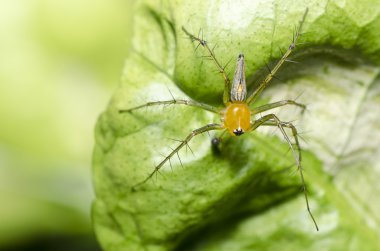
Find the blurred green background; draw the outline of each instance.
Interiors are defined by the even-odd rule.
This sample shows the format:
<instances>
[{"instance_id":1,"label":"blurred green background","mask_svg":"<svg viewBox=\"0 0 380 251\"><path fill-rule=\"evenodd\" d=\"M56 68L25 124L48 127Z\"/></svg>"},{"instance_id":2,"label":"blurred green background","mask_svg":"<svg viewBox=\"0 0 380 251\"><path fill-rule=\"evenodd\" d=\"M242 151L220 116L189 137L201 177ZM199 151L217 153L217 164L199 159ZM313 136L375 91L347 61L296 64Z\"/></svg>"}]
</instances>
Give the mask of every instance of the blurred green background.
<instances>
[{"instance_id":1,"label":"blurred green background","mask_svg":"<svg viewBox=\"0 0 380 251\"><path fill-rule=\"evenodd\" d=\"M93 135L93 128L99 112L104 109L112 91L119 81L124 59L128 53L131 21L130 17L131 2L124 0L18 0L14 1L0 0L0 7L0 202L0 250L99 250L91 229L89 209L93 194L90 175L91 155L94 142Z\"/></svg>"}]
</instances>

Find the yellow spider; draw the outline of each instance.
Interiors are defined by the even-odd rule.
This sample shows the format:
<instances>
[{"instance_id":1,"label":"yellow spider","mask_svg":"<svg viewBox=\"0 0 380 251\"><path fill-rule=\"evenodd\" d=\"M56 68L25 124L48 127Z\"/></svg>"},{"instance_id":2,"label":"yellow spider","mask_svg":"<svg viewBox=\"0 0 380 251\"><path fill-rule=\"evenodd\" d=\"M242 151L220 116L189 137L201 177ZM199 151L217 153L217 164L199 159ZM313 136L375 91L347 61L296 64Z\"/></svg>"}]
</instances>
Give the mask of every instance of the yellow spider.
<instances>
[{"instance_id":1,"label":"yellow spider","mask_svg":"<svg viewBox=\"0 0 380 251\"><path fill-rule=\"evenodd\" d=\"M251 109L249 106L254 102L269 83L282 65L286 61L288 57L295 48L297 40L300 34L302 26L306 17L308 10L306 10L298 28L295 33L291 44L276 65L254 91L251 95L247 97L247 90L245 76L245 71L244 54L239 54L232 84L220 62L216 58L214 52L208 45L206 41L189 33L185 28L181 28L193 42L195 41L206 50L212 60L213 60L224 79L225 84L223 97L224 109L218 109L218 108L191 100L178 100L173 98L172 100L151 102L132 108L118 111L121 113L130 112L145 107L158 105L179 104L191 106L199 108L215 113L220 114L222 123L216 123L208 124L200 128L193 130L177 147L173 149L171 153L164 158L144 180L134 185L133 189L143 184L147 181L168 161L182 148L187 145L193 137L202 133L214 130L222 130L227 131L233 136L238 136L255 130L260 126L274 126L279 128L290 148L294 157L301 179L305 199L308 212L318 232L318 226L311 212L309 205L305 182L301 165L301 150L296 127L291 122L283 122L274 114L268 114L253 121L254 116L262 112L286 105L294 105L303 109L307 108L303 105L292 100L284 100L264 105ZM284 128L290 128L295 141L296 151L287 135Z\"/></svg>"}]
</instances>

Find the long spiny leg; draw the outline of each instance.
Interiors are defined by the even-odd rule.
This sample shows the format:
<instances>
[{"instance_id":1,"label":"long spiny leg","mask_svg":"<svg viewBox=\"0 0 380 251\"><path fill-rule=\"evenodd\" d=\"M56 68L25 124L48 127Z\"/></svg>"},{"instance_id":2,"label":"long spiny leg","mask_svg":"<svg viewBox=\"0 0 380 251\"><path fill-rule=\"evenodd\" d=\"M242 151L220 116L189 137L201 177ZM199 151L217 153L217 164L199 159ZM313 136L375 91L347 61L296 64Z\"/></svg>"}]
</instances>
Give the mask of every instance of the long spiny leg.
<instances>
[{"instance_id":1,"label":"long spiny leg","mask_svg":"<svg viewBox=\"0 0 380 251\"><path fill-rule=\"evenodd\" d=\"M309 204L307 192L301 162L302 159L301 150L298 138L298 133L296 127L292 123L280 121L276 115L272 114L268 114L257 120L252 124L251 130L255 130L260 126L274 126L278 127L283 135L289 146L292 152L295 159L298 171L299 171L304 195L308 212L318 232L319 229L315 219L311 211ZM293 145L290 140L285 131L284 128L290 128L295 141L295 143L297 150L297 154L294 149Z\"/></svg>"},{"instance_id":2,"label":"long spiny leg","mask_svg":"<svg viewBox=\"0 0 380 251\"><path fill-rule=\"evenodd\" d=\"M293 100L284 100L276 102L268 104L267 104L257 107L255 107L252 111L252 115L256 114L273 109L279 107L286 105L294 105L301 108L303 113L305 111L306 107L305 105L297 102Z\"/></svg>"},{"instance_id":3,"label":"long spiny leg","mask_svg":"<svg viewBox=\"0 0 380 251\"><path fill-rule=\"evenodd\" d=\"M269 83L274 77L274 76L280 68L285 61L289 61L287 59L293 50L295 49L297 40L301 33L302 27L309 9L306 9L305 14L304 12L303 18L300 22L298 29L296 29L292 42L287 50L280 59L275 66L269 73L254 92L248 97L247 102L249 104L255 101L257 98L266 87Z\"/></svg>"},{"instance_id":4,"label":"long spiny leg","mask_svg":"<svg viewBox=\"0 0 380 251\"><path fill-rule=\"evenodd\" d=\"M170 154L165 157L154 169L147 177L147 178L140 182L136 184L132 187L132 190L148 181L153 175L159 171L164 164L168 161L176 154L178 154L179 150L181 149L188 144L193 137L205 132L215 130L219 130L224 129L224 126L217 124L209 124L207 125L202 127L194 130L182 141L180 143L177 147L172 150Z\"/></svg>"},{"instance_id":5,"label":"long spiny leg","mask_svg":"<svg viewBox=\"0 0 380 251\"><path fill-rule=\"evenodd\" d=\"M227 66L222 66L222 65L217 59L214 52L214 49L209 47L207 41L193 35L189 32L183 27L182 28L182 29L189 37L192 41L196 41L200 44L198 46L200 45L206 49L209 55L209 56L214 62L219 72L222 76L224 80L225 84L223 98L223 103L226 104L229 102L230 97L230 93L231 83L226 72L225 71L225 67Z\"/></svg>"},{"instance_id":6,"label":"long spiny leg","mask_svg":"<svg viewBox=\"0 0 380 251\"><path fill-rule=\"evenodd\" d=\"M300 165L299 157L294 149L292 144L283 127L280 120L278 119L276 115L272 114L268 114L253 122L251 126L250 131L252 131L256 129L260 126L267 122L274 122L278 127L284 136L285 139L289 145L289 146L296 161L297 166L299 167Z\"/></svg>"},{"instance_id":7,"label":"long spiny leg","mask_svg":"<svg viewBox=\"0 0 380 251\"><path fill-rule=\"evenodd\" d=\"M161 101L149 102L142 105L138 106L128 109L123 109L119 110L119 113L133 112L132 111L146 107L158 105L167 105L176 104L181 105L179 104L186 105L196 107L212 112L217 113L219 112L219 109L215 107L205 104L190 100L181 100L173 99L171 100L165 101Z\"/></svg>"}]
</instances>

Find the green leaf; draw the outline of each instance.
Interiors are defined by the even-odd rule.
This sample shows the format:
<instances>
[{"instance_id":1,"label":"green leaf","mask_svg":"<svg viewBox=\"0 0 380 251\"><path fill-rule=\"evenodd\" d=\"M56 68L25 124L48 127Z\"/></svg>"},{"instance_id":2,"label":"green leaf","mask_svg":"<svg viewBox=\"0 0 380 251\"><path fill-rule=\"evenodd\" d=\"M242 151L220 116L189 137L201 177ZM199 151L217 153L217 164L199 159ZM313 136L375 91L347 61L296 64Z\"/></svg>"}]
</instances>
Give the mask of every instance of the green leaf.
<instances>
[{"instance_id":1,"label":"green leaf","mask_svg":"<svg viewBox=\"0 0 380 251\"><path fill-rule=\"evenodd\" d=\"M380 62L380 34L376 28L380 25L378 4L349 1L339 4L329 1L309 1L308 5L291 1L263 2L243 1L238 4L231 1L210 2L202 1L188 1L175 4L157 4L153 1L146 1L135 7L134 53L127 59L122 84L115 93L107 109L100 117L96 127L96 144L93 157L94 182L96 190L96 199L93 205L93 222L98 239L105 250L342 250L376 250L379 245L380 219L378 214L380 202L376 195L380 189L378 182L379 172L380 115L377 107L380 102L379 66ZM152 170L178 143L170 139L184 139L189 132L210 122L219 122L220 117L198 109L181 106L151 107L130 113L119 114L118 110L130 108L148 101L169 100L173 97L192 99L222 107L223 80L215 71L215 64L199 58L204 52L189 40L180 29L182 25L195 34L202 28L204 38L211 44L217 44L215 52L219 60L226 63L243 51L246 59L246 73L250 80L265 74L265 64L280 58L280 48L288 48L294 29L308 6L309 11L304 28L304 34L293 58L301 64L286 64L279 75L282 81L275 81L265 90L260 103L292 98L307 104L309 110L302 116L296 108L286 107L274 111L283 121L294 121L306 142L302 142L304 167L311 207L321 230L317 233L307 212L298 174L293 165L294 161L281 137L273 136L273 130L259 130L241 137L227 138L222 144L219 155L212 150L208 134L195 137L190 144L192 151L181 150L180 155L184 168L175 157L153 178L134 192L130 187L144 179ZM227 69L233 73L234 62Z\"/></svg>"}]
</instances>

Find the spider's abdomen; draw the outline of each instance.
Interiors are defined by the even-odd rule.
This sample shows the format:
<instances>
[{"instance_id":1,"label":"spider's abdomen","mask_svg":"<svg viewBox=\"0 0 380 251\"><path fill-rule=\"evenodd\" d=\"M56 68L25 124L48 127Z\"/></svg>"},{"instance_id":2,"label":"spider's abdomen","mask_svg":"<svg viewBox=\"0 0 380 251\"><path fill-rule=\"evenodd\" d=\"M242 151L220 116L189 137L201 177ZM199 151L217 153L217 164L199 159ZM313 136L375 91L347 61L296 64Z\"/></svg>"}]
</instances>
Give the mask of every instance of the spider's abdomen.
<instances>
[{"instance_id":1,"label":"spider's abdomen","mask_svg":"<svg viewBox=\"0 0 380 251\"><path fill-rule=\"evenodd\" d=\"M231 135L235 136L239 136L243 134L245 132L249 130L250 126L250 121L251 113L249 108L247 104L245 103L232 103L228 105L224 111L223 117L224 127L229 131Z\"/></svg>"}]
</instances>

